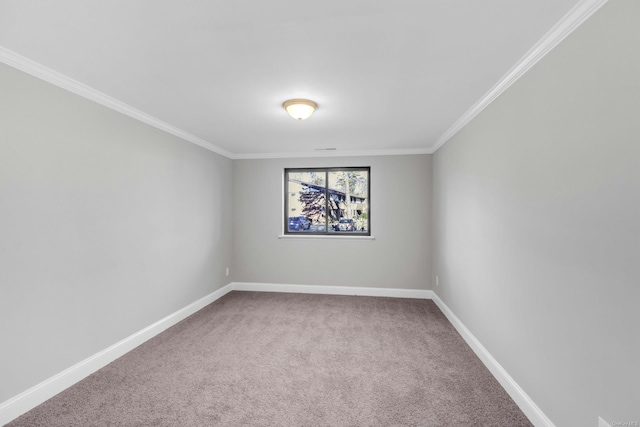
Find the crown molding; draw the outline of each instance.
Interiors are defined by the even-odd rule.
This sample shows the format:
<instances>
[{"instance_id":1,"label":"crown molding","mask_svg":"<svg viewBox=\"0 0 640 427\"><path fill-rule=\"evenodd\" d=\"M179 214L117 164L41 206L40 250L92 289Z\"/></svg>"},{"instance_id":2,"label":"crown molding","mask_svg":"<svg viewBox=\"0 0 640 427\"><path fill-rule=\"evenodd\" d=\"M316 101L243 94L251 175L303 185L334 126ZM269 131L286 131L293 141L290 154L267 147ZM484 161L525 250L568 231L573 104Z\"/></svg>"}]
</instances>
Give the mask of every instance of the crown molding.
<instances>
[{"instance_id":1,"label":"crown molding","mask_svg":"<svg viewBox=\"0 0 640 427\"><path fill-rule=\"evenodd\" d=\"M90 87L33 61L10 50L0 46L0 61L10 66L114 110L187 141L230 159L277 159L292 158L374 156L431 154L435 152L463 128L532 67L609 0L582 0L575 6L502 77L489 91L466 112L431 146L426 148L340 151L287 152L271 153L233 153L154 117Z\"/></svg>"},{"instance_id":2,"label":"crown molding","mask_svg":"<svg viewBox=\"0 0 640 427\"><path fill-rule=\"evenodd\" d=\"M118 100L64 75L1 46L0 47L0 61L12 67L52 84L128 116L187 141L228 158L232 158L232 153L213 144L139 110Z\"/></svg>"},{"instance_id":3,"label":"crown molding","mask_svg":"<svg viewBox=\"0 0 640 427\"><path fill-rule=\"evenodd\" d=\"M325 150L309 152L291 152L261 153L237 154L232 155L231 159L274 159L297 158L311 158L334 157L347 157L380 156L403 155L410 155L431 154L435 151L430 148L413 148L411 149L390 149L368 150L351 150L347 151L335 150L325 151Z\"/></svg>"},{"instance_id":4,"label":"crown molding","mask_svg":"<svg viewBox=\"0 0 640 427\"><path fill-rule=\"evenodd\" d=\"M436 151L464 127L531 68L608 1L609 0L582 0L575 6L522 57L488 92L465 113L438 139L432 148L432 152Z\"/></svg>"},{"instance_id":5,"label":"crown molding","mask_svg":"<svg viewBox=\"0 0 640 427\"><path fill-rule=\"evenodd\" d=\"M52 84L154 127L230 159L267 159L290 158L330 157L371 156L399 155L431 154L434 150L428 148L412 149L385 149L381 150L329 151L297 152L267 153L255 153L243 154L233 153L152 116L88 86L16 53L0 45L0 61L12 67Z\"/></svg>"}]
</instances>

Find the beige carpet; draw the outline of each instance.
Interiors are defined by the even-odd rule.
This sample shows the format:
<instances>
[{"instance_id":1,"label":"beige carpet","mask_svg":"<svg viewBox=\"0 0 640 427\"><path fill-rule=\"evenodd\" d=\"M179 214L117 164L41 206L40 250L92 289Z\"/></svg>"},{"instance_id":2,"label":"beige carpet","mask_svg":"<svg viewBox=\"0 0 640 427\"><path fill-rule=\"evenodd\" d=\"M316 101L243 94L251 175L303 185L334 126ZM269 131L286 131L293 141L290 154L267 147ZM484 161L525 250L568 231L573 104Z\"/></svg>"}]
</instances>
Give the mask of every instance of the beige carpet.
<instances>
[{"instance_id":1,"label":"beige carpet","mask_svg":"<svg viewBox=\"0 0 640 427\"><path fill-rule=\"evenodd\" d=\"M232 292L82 381L12 422L9 426L266 426L527 426L531 424L431 300L245 292Z\"/></svg>"}]
</instances>

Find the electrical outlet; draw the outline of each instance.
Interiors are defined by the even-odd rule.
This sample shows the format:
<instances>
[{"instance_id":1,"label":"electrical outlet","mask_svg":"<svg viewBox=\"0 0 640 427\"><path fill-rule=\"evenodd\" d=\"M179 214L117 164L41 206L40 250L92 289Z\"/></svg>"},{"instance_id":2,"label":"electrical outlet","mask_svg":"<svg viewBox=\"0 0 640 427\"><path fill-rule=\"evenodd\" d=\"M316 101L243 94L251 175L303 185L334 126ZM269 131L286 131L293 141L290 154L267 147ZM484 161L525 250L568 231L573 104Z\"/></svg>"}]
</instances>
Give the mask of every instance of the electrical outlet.
<instances>
[{"instance_id":1,"label":"electrical outlet","mask_svg":"<svg viewBox=\"0 0 640 427\"><path fill-rule=\"evenodd\" d=\"M229 276L230 273L229 268L228 266L226 269L226 276Z\"/></svg>"},{"instance_id":2,"label":"electrical outlet","mask_svg":"<svg viewBox=\"0 0 640 427\"><path fill-rule=\"evenodd\" d=\"M436 286L439 286L439 276L436 276Z\"/></svg>"}]
</instances>

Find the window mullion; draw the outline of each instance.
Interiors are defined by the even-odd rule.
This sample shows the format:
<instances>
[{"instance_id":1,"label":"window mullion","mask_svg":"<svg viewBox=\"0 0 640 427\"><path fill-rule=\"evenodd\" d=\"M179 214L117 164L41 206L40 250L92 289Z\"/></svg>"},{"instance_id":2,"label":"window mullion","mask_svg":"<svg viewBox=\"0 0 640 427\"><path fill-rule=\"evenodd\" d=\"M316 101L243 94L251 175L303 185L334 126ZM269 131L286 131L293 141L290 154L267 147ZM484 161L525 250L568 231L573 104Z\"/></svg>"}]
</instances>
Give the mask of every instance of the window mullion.
<instances>
[{"instance_id":1,"label":"window mullion","mask_svg":"<svg viewBox=\"0 0 640 427\"><path fill-rule=\"evenodd\" d=\"M328 226L329 214L329 182L328 171L329 170L325 171L325 233L328 234L329 232Z\"/></svg>"}]
</instances>

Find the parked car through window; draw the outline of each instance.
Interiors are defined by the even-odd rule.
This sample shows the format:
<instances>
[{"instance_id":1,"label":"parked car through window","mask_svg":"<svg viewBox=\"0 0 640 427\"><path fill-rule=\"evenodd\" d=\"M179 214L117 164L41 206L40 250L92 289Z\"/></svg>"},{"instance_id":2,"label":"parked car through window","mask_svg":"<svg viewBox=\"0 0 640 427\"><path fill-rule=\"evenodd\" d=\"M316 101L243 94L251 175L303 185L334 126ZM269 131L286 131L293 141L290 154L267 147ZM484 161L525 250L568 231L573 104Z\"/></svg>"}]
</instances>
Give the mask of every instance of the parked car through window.
<instances>
[{"instance_id":1,"label":"parked car through window","mask_svg":"<svg viewBox=\"0 0 640 427\"><path fill-rule=\"evenodd\" d=\"M303 216L298 216L294 217L289 217L288 222L288 231L298 231L309 230L311 226L311 220Z\"/></svg>"},{"instance_id":2,"label":"parked car through window","mask_svg":"<svg viewBox=\"0 0 640 427\"><path fill-rule=\"evenodd\" d=\"M338 227L339 231L355 231L356 229L355 223L353 219L343 218L339 220Z\"/></svg>"}]
</instances>

